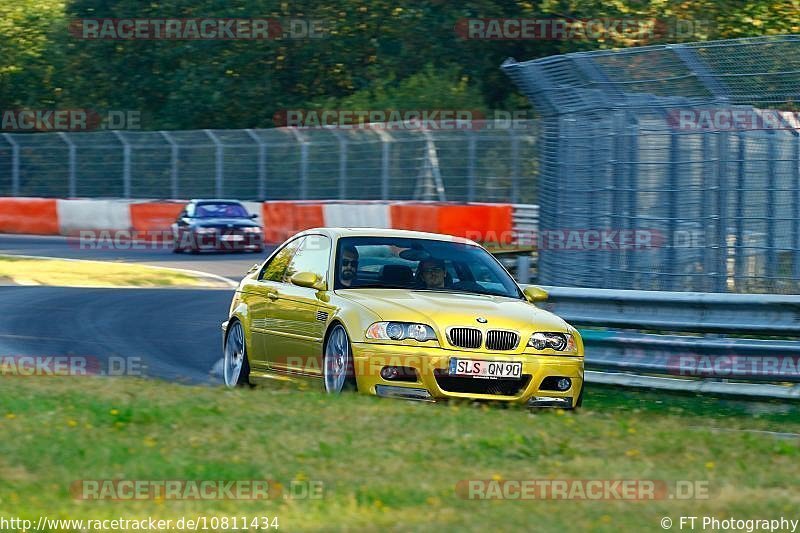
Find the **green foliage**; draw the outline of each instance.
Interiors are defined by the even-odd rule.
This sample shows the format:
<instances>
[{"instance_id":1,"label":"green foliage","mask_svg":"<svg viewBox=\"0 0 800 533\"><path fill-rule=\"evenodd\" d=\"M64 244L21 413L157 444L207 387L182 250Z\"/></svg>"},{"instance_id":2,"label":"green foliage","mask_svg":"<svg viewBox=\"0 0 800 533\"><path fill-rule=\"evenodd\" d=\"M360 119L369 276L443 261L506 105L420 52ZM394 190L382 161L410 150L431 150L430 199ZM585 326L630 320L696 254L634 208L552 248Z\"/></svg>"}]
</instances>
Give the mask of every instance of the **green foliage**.
<instances>
[{"instance_id":1,"label":"green foliage","mask_svg":"<svg viewBox=\"0 0 800 533\"><path fill-rule=\"evenodd\" d=\"M352 108L420 108L516 109L528 105L498 67L505 58L529 59L574 51L658 43L800 32L800 0L700 0L694 1L656 0L553 0L529 1L478 0L467 3L363 0L278 2L265 0L167 0L142 3L138 0L13 0L0 5L0 100L4 107L122 109L141 111L145 129L269 127L277 110L321 107ZM320 20L327 35L321 38L248 41L79 40L68 33L69 21L84 17L130 18L261 17ZM662 30L642 40L619 34L584 40L465 40L454 30L460 20L472 17L547 17L585 19L608 17L656 20Z\"/></svg>"}]
</instances>

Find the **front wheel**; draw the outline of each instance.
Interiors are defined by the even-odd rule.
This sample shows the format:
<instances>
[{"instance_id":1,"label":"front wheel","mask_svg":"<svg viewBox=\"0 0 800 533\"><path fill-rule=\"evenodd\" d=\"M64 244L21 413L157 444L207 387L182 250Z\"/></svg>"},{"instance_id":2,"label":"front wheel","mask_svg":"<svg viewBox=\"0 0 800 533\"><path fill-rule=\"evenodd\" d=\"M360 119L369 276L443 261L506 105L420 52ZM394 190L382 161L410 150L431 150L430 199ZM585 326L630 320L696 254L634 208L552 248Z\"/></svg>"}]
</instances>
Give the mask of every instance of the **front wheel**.
<instances>
[{"instance_id":1,"label":"front wheel","mask_svg":"<svg viewBox=\"0 0 800 533\"><path fill-rule=\"evenodd\" d=\"M226 387L232 387L249 385L249 379L250 369L246 349L245 337L242 324L236 321L231 324L226 337L224 352L223 377Z\"/></svg>"},{"instance_id":2,"label":"front wheel","mask_svg":"<svg viewBox=\"0 0 800 533\"><path fill-rule=\"evenodd\" d=\"M573 409L581 408L582 407L584 391L585 387L585 383L584 383L579 394L574 406L573 405Z\"/></svg>"},{"instance_id":3,"label":"front wheel","mask_svg":"<svg viewBox=\"0 0 800 533\"><path fill-rule=\"evenodd\" d=\"M337 394L346 389L355 391L356 385L352 353L348 336L344 327L339 324L332 329L325 343L323 371L326 391L332 394Z\"/></svg>"}]
</instances>

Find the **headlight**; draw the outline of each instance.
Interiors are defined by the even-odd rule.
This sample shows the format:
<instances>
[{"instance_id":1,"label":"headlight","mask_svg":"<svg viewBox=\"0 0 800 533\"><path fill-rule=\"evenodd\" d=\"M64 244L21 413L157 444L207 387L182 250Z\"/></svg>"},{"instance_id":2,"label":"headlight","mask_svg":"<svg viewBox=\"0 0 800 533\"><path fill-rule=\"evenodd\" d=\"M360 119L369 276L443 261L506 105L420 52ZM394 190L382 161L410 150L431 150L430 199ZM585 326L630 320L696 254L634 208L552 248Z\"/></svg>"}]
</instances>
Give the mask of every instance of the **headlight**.
<instances>
[{"instance_id":1,"label":"headlight","mask_svg":"<svg viewBox=\"0 0 800 533\"><path fill-rule=\"evenodd\" d=\"M367 339L384 340L398 340L413 339L422 342L430 340L437 340L435 333L431 327L425 324L396 322L378 322L371 325L366 332Z\"/></svg>"},{"instance_id":2,"label":"headlight","mask_svg":"<svg viewBox=\"0 0 800 533\"><path fill-rule=\"evenodd\" d=\"M568 353L575 353L577 350L574 338L571 334L551 332L535 332L530 338L527 344L528 347L532 347L537 350L543 350L547 348Z\"/></svg>"},{"instance_id":3,"label":"headlight","mask_svg":"<svg viewBox=\"0 0 800 533\"><path fill-rule=\"evenodd\" d=\"M262 231L260 227L244 227L243 230L246 233L261 233Z\"/></svg>"},{"instance_id":4,"label":"headlight","mask_svg":"<svg viewBox=\"0 0 800 533\"><path fill-rule=\"evenodd\" d=\"M216 233L216 229L214 228L196 227L193 231L197 234L212 234Z\"/></svg>"}]
</instances>

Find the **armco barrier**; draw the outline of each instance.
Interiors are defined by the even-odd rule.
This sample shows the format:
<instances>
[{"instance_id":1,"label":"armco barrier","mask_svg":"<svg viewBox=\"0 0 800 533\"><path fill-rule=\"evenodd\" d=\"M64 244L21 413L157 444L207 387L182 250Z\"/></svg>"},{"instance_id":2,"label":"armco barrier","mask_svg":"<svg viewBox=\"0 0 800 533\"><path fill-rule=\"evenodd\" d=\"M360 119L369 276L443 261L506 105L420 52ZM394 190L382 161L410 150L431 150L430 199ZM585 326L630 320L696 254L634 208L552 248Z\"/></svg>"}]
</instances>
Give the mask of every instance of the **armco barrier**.
<instances>
[{"instance_id":1,"label":"armco barrier","mask_svg":"<svg viewBox=\"0 0 800 533\"><path fill-rule=\"evenodd\" d=\"M251 212L255 209L263 222L266 244L277 244L299 231L319 226L369 227L419 230L471 238L475 240L498 240L506 244L512 239L513 207L507 204L451 204L445 203L330 201L269 201L261 203L248 202L247 207ZM83 230L132 230L156 235L170 230L171 225L186 204L184 200L135 201L128 200L13 198L0 198L0 233L24 233L50 235L74 235Z\"/></svg>"},{"instance_id":2,"label":"armco barrier","mask_svg":"<svg viewBox=\"0 0 800 533\"><path fill-rule=\"evenodd\" d=\"M779 398L800 398L800 385L788 385L800 382L800 296L777 295L689 293L554 287L545 287L550 297L543 307L556 313L581 331L586 351L587 381L692 392L707 392ZM741 338L745 333L758 338Z\"/></svg>"}]
</instances>

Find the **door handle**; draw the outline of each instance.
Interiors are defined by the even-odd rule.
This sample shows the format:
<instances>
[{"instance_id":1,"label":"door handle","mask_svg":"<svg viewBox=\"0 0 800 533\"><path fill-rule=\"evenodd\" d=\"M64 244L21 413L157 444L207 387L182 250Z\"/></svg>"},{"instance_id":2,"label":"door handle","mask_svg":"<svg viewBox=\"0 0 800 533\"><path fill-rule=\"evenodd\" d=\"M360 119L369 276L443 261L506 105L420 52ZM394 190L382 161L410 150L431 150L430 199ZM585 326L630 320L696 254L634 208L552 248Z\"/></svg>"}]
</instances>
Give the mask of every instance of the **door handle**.
<instances>
[{"instance_id":1,"label":"door handle","mask_svg":"<svg viewBox=\"0 0 800 533\"><path fill-rule=\"evenodd\" d=\"M267 297L271 300L273 301L278 299L279 297L280 296L276 293L272 292L268 293L267 292Z\"/></svg>"}]
</instances>

